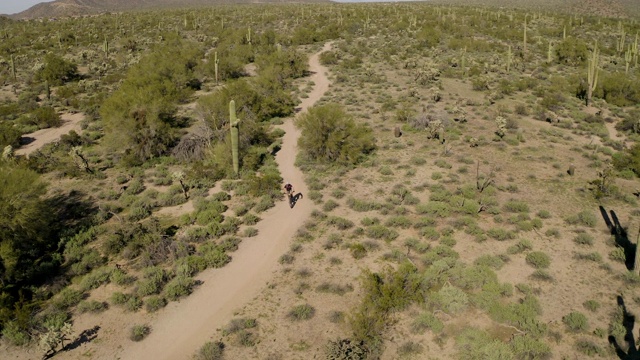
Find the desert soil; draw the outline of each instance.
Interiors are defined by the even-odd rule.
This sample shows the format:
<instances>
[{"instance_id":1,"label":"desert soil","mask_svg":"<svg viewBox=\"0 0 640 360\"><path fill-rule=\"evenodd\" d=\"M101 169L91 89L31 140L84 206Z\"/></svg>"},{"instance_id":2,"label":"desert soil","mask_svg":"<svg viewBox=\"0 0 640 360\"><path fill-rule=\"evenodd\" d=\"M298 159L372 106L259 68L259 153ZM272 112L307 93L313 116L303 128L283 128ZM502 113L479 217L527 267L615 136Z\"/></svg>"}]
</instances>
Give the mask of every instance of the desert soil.
<instances>
[{"instance_id":1,"label":"desert soil","mask_svg":"<svg viewBox=\"0 0 640 360\"><path fill-rule=\"evenodd\" d=\"M29 134L23 135L23 138L33 138L33 141L21 147L14 152L18 155L28 155L44 146L46 144L56 141L63 135L68 133L73 130L79 133L81 132L80 122L84 119L84 114L80 113L64 113L60 116L63 122L62 127L42 129Z\"/></svg>"}]
</instances>

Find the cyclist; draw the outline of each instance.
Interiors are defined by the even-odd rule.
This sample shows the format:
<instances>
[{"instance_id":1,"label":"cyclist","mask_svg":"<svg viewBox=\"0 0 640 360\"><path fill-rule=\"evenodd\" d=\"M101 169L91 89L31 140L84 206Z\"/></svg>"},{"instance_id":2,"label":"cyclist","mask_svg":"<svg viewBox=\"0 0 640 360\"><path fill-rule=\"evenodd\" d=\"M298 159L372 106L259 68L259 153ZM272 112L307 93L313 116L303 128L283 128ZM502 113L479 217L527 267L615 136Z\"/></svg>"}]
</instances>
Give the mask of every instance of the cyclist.
<instances>
[{"instance_id":1,"label":"cyclist","mask_svg":"<svg viewBox=\"0 0 640 360\"><path fill-rule=\"evenodd\" d=\"M285 192L286 190L287 195L291 195L293 192L293 187L288 181L284 186Z\"/></svg>"}]
</instances>

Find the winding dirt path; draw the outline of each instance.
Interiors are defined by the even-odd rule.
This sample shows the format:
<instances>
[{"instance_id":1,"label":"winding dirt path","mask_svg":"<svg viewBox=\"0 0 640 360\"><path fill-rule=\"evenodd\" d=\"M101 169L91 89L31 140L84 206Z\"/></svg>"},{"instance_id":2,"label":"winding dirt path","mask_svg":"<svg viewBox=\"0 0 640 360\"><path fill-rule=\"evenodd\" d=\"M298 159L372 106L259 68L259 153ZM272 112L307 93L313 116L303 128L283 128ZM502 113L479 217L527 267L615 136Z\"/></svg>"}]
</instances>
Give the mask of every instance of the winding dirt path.
<instances>
[{"instance_id":1,"label":"winding dirt path","mask_svg":"<svg viewBox=\"0 0 640 360\"><path fill-rule=\"evenodd\" d=\"M63 121L63 125L56 128L41 129L32 133L23 135L23 137L32 138L35 140L34 141L15 150L15 154L20 155L28 155L39 149L46 144L55 141L72 130L74 130L79 133L81 132L80 122L86 117L81 113L65 113L60 116Z\"/></svg>"},{"instance_id":2,"label":"winding dirt path","mask_svg":"<svg viewBox=\"0 0 640 360\"><path fill-rule=\"evenodd\" d=\"M189 359L208 340L233 317L234 311L254 298L267 284L273 273L278 267L278 259L287 249L296 231L309 216L313 205L309 200L301 199L292 210L285 201L278 202L275 207L265 213L262 221L255 226L259 232L256 237L243 240L239 249L233 253L233 260L222 269L210 269L200 274L197 279L203 283L193 294L178 303L170 303L150 325L153 330L147 339L139 343L130 343L119 355L119 359ZM280 127L286 131L281 149L275 157L283 177L293 184L297 192L307 193L308 189L304 182L302 172L294 166L297 149L297 141L300 135L293 123L293 119L289 119ZM331 44L325 44L324 49L310 57L310 70L314 73L309 79L315 83L314 88L307 98L303 100L300 106L302 113L322 97L329 87L329 82L325 74L327 70L319 62L319 53L330 49Z\"/></svg>"}]
</instances>

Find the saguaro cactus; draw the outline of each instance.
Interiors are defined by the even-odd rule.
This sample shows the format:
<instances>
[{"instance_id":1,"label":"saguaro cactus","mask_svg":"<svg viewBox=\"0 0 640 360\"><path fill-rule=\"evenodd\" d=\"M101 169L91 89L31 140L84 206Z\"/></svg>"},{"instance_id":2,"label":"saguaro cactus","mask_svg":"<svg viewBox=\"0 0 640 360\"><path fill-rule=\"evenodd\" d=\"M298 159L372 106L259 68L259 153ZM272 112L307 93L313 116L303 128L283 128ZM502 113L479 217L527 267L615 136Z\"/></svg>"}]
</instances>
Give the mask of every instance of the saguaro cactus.
<instances>
[{"instance_id":1,"label":"saguaro cactus","mask_svg":"<svg viewBox=\"0 0 640 360\"><path fill-rule=\"evenodd\" d=\"M45 95L46 93L47 100L51 100L51 93L49 84L48 80L45 80L44 86L45 88Z\"/></svg>"},{"instance_id":2,"label":"saguaro cactus","mask_svg":"<svg viewBox=\"0 0 640 360\"><path fill-rule=\"evenodd\" d=\"M216 86L219 82L219 61L217 51L214 54L214 68L215 78Z\"/></svg>"},{"instance_id":3,"label":"saguaro cactus","mask_svg":"<svg viewBox=\"0 0 640 360\"><path fill-rule=\"evenodd\" d=\"M508 73L510 72L510 68L512 60L512 52L511 47L509 44L508 48L506 66L506 72Z\"/></svg>"},{"instance_id":4,"label":"saguaro cactus","mask_svg":"<svg viewBox=\"0 0 640 360\"><path fill-rule=\"evenodd\" d=\"M617 41L616 46L618 53L622 53L625 49L625 45L626 35L625 31L622 27L621 32L620 39Z\"/></svg>"},{"instance_id":5,"label":"saguaro cactus","mask_svg":"<svg viewBox=\"0 0 640 360\"><path fill-rule=\"evenodd\" d=\"M10 63L12 76L14 80L14 82L17 78L15 64L14 57L12 54L10 57Z\"/></svg>"},{"instance_id":6,"label":"saguaro cactus","mask_svg":"<svg viewBox=\"0 0 640 360\"><path fill-rule=\"evenodd\" d=\"M598 69L599 54L598 47L596 42L590 58L588 59L587 80L586 106L590 105L593 92L596 88L598 80L599 68Z\"/></svg>"},{"instance_id":7,"label":"saguaro cactus","mask_svg":"<svg viewBox=\"0 0 640 360\"><path fill-rule=\"evenodd\" d=\"M103 44L103 50L106 56L107 55L108 57L109 49L109 44L107 38L105 37Z\"/></svg>"},{"instance_id":8,"label":"saguaro cactus","mask_svg":"<svg viewBox=\"0 0 640 360\"><path fill-rule=\"evenodd\" d=\"M523 53L525 53L526 55L527 49L527 20L525 15L523 34Z\"/></svg>"},{"instance_id":9,"label":"saguaro cactus","mask_svg":"<svg viewBox=\"0 0 640 360\"><path fill-rule=\"evenodd\" d=\"M229 104L230 117L230 121L231 143L232 149L233 169L235 174L237 175L239 171L239 159L238 154L239 136L239 132L238 128L240 120L238 120L236 116L235 101L231 100Z\"/></svg>"}]
</instances>

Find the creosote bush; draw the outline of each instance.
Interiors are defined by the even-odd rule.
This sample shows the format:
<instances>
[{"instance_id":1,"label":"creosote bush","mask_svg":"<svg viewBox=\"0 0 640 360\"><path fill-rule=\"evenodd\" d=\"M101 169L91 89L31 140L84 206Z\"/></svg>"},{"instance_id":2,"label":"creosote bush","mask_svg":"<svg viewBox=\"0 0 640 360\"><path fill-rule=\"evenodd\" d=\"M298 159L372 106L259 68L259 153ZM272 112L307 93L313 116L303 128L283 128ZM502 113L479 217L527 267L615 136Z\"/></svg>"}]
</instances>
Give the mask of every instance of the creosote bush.
<instances>
[{"instance_id":1,"label":"creosote bush","mask_svg":"<svg viewBox=\"0 0 640 360\"><path fill-rule=\"evenodd\" d=\"M288 318L295 321L309 320L314 316L316 311L314 307L308 304L302 304L292 308L287 315Z\"/></svg>"},{"instance_id":2,"label":"creosote bush","mask_svg":"<svg viewBox=\"0 0 640 360\"><path fill-rule=\"evenodd\" d=\"M535 268L540 269L548 268L551 263L551 259L546 253L538 251L534 251L527 254L526 258L525 258L527 263Z\"/></svg>"},{"instance_id":3,"label":"creosote bush","mask_svg":"<svg viewBox=\"0 0 640 360\"><path fill-rule=\"evenodd\" d=\"M133 341L142 341L146 336L150 334L151 330L151 328L147 325L134 325L130 330L130 334L129 338Z\"/></svg>"}]
</instances>

